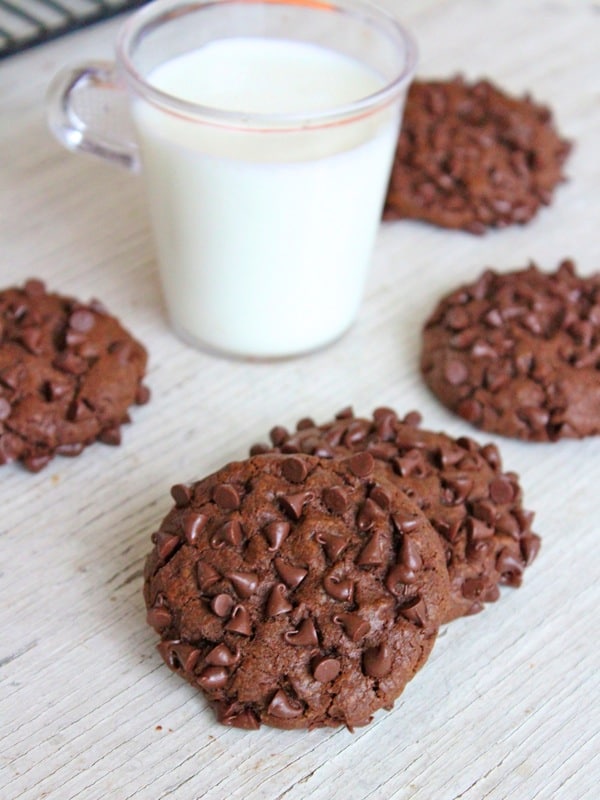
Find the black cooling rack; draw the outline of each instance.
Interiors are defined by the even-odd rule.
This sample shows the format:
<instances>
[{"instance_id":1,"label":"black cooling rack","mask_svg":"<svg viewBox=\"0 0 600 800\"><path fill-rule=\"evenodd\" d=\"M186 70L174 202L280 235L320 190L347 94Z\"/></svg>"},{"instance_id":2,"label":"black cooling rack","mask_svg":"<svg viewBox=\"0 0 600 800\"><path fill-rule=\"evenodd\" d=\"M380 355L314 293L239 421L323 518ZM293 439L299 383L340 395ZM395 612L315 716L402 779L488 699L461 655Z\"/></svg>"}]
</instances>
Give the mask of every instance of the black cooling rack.
<instances>
[{"instance_id":1,"label":"black cooling rack","mask_svg":"<svg viewBox=\"0 0 600 800\"><path fill-rule=\"evenodd\" d=\"M148 0L0 0L0 59L92 24L141 5Z\"/></svg>"}]
</instances>

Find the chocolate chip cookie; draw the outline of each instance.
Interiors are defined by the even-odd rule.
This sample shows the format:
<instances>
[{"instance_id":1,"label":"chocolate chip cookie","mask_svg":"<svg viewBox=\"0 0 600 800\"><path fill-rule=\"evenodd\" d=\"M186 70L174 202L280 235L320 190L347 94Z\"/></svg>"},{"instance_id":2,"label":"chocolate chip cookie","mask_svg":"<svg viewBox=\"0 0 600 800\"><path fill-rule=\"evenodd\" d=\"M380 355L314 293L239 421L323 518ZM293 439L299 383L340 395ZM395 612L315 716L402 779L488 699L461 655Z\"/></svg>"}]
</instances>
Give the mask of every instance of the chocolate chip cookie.
<instances>
[{"instance_id":1,"label":"chocolate chip cookie","mask_svg":"<svg viewBox=\"0 0 600 800\"><path fill-rule=\"evenodd\" d=\"M261 723L283 728L347 725L349 729L367 724L378 709L391 707L403 688L428 657L445 610L450 586L440 539L418 508L391 482L368 452L334 460L305 455L260 455L231 464L199 482L172 487L175 505L154 536L154 548L146 561L144 590L149 622L161 636L160 653L169 666L205 693L221 723L243 728L258 728Z\"/></svg>"},{"instance_id":2,"label":"chocolate chip cookie","mask_svg":"<svg viewBox=\"0 0 600 800\"><path fill-rule=\"evenodd\" d=\"M487 431L531 441L553 441L564 437L579 438L600 433L600 274L579 278L572 261L564 260L553 274L542 272L533 263L527 268L503 274L487 269L476 282L461 287L441 300L424 328L421 367L424 379L441 402L474 425Z\"/></svg>"},{"instance_id":3,"label":"chocolate chip cookie","mask_svg":"<svg viewBox=\"0 0 600 800\"><path fill-rule=\"evenodd\" d=\"M528 222L542 205L550 204L555 187L564 180L563 166L571 145L557 134L550 110L527 97L513 98L485 79L470 84L458 76L451 80L414 81L409 91L384 213L386 219L412 218L426 221L442 227L461 229L481 235L487 229Z\"/></svg>"},{"instance_id":4,"label":"chocolate chip cookie","mask_svg":"<svg viewBox=\"0 0 600 800\"><path fill-rule=\"evenodd\" d=\"M340 412L334 421L318 426L310 419L300 420L294 433L279 425L271 430L271 444L253 446L251 452L308 453L330 458L347 456L353 452L367 452L387 467L390 479L418 505L440 536L445 551L451 585L450 600L443 622L481 611L485 602L498 600L500 585L517 587L521 584L524 568L533 561L539 549L540 539L531 529L533 514L523 508L521 487L515 472L503 472L500 454L495 444L480 445L469 437L453 438L445 434L428 431L419 427L421 416L413 411L401 420L391 408L378 408L371 419L355 418L350 408Z\"/></svg>"},{"instance_id":5,"label":"chocolate chip cookie","mask_svg":"<svg viewBox=\"0 0 600 800\"><path fill-rule=\"evenodd\" d=\"M0 465L18 459L31 471L41 470L56 454L74 456L95 440L114 445L120 443L120 425L128 421L128 407L134 403L145 403L149 397L148 389L142 384L147 358L146 350L97 302L84 304L72 298L49 293L41 281L31 279L21 288L12 288L0 291Z\"/></svg>"}]
</instances>

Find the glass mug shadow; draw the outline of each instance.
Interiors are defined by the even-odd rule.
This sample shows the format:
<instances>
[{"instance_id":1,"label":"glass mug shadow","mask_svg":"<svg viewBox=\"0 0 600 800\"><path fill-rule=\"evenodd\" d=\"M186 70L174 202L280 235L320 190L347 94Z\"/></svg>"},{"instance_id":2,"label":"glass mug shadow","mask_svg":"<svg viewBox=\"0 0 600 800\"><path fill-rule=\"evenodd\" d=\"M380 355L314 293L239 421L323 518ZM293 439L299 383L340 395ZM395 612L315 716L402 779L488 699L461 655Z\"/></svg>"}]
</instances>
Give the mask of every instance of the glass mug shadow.
<instances>
[{"instance_id":1,"label":"glass mug shadow","mask_svg":"<svg viewBox=\"0 0 600 800\"><path fill-rule=\"evenodd\" d=\"M117 42L115 63L92 62L59 72L49 90L48 115L51 130L67 148L96 155L144 175L163 291L172 328L186 342L206 350L239 358L276 359L312 352L336 340L352 325L360 306L389 179L406 93L416 66L416 47L409 33L389 14L361 0L157 0L133 14L122 28ZM132 131L122 124L124 103Z\"/></svg>"}]
</instances>

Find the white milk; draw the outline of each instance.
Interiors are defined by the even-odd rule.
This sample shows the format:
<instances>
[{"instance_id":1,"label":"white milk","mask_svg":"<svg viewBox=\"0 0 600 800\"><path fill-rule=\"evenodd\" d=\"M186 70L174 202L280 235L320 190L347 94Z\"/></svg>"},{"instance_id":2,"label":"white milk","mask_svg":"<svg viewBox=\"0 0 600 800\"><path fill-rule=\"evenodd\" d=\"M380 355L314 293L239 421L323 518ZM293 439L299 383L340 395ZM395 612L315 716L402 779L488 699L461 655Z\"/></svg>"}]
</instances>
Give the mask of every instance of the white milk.
<instances>
[{"instance_id":1,"label":"white milk","mask_svg":"<svg viewBox=\"0 0 600 800\"><path fill-rule=\"evenodd\" d=\"M398 113L388 108L350 123L307 131L240 131L176 115L138 99L134 108L157 242L162 282L173 327L188 341L222 352L263 358L284 356L316 349L340 336L356 317L379 221L398 131ZM370 95L384 86L382 78L355 60L314 45L279 40L234 38L218 40L157 67L147 79L151 85L179 98L210 107L245 113L311 113L336 107Z\"/></svg>"}]
</instances>

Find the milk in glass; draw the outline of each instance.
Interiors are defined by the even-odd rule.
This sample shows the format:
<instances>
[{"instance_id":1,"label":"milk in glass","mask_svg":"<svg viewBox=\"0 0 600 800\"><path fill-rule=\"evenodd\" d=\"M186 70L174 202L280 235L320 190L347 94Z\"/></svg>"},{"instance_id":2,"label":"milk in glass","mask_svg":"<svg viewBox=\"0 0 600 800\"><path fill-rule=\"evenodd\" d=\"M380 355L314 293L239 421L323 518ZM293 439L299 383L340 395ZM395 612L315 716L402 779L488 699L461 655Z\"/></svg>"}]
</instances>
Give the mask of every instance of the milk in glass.
<instances>
[{"instance_id":1,"label":"milk in glass","mask_svg":"<svg viewBox=\"0 0 600 800\"><path fill-rule=\"evenodd\" d=\"M384 86L383 78L357 60L314 44L263 38L223 38L163 63L152 71L147 80L153 87L178 98L213 109L237 112L242 126L245 114L304 114L314 122L297 130L282 130L275 122L246 129L222 119L207 120L174 113L140 98L134 102L134 113L142 155L168 309L174 328L185 338L204 347L241 356L271 358L314 350L339 337L356 317L376 236L398 132L399 112L393 105L357 114L354 120L315 126L314 116L372 95Z\"/></svg>"}]
</instances>

